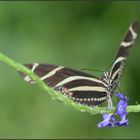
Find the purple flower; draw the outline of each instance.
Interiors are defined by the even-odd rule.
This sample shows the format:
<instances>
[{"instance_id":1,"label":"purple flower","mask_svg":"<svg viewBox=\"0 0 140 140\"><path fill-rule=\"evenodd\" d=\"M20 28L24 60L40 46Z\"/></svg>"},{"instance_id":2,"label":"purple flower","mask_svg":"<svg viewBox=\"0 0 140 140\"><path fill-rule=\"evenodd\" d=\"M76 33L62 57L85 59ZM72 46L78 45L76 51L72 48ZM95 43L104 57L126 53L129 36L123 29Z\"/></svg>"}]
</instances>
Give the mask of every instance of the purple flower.
<instances>
[{"instance_id":1,"label":"purple flower","mask_svg":"<svg viewBox=\"0 0 140 140\"><path fill-rule=\"evenodd\" d=\"M114 95L119 98L119 99L124 101L128 101L128 97L127 97L120 93L115 93Z\"/></svg>"},{"instance_id":2,"label":"purple flower","mask_svg":"<svg viewBox=\"0 0 140 140\"><path fill-rule=\"evenodd\" d=\"M98 122L98 127L101 128L109 126L110 127L114 127L115 125L120 126L128 126L128 120L126 118L127 113L126 109L128 104L127 103L128 99L129 98L120 93L115 93L115 96L119 98L119 102L118 103L114 114L103 114L103 117L102 115L103 121L99 123ZM116 116L118 115L121 119L120 121L115 121L117 120L113 117Z\"/></svg>"},{"instance_id":3,"label":"purple flower","mask_svg":"<svg viewBox=\"0 0 140 140\"><path fill-rule=\"evenodd\" d=\"M118 101L117 107L115 113L115 115L119 115L121 119L121 121L116 122L116 125L121 126L128 126L128 120L126 118L127 113L126 109L128 104L127 103L128 99L129 98L120 93L116 93L115 96L119 98L119 103Z\"/></svg>"},{"instance_id":4,"label":"purple flower","mask_svg":"<svg viewBox=\"0 0 140 140\"><path fill-rule=\"evenodd\" d=\"M102 119L103 117L103 121L99 123L98 122L98 127L100 128L107 127L105 126L113 127L114 125L113 121L114 123L115 119L115 117L114 119L113 114L103 114Z\"/></svg>"}]
</instances>

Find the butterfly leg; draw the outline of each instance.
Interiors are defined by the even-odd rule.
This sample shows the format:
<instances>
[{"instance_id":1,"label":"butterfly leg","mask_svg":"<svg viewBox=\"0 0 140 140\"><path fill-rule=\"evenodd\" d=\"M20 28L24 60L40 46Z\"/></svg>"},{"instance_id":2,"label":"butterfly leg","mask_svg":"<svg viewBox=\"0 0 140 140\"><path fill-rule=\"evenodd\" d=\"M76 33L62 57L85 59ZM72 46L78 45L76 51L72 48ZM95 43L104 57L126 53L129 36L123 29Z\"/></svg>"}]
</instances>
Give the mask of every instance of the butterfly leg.
<instances>
[{"instance_id":1,"label":"butterfly leg","mask_svg":"<svg viewBox=\"0 0 140 140\"><path fill-rule=\"evenodd\" d=\"M107 94L107 98L108 108L114 107L113 106L113 105L111 97L109 91Z\"/></svg>"}]
</instances>

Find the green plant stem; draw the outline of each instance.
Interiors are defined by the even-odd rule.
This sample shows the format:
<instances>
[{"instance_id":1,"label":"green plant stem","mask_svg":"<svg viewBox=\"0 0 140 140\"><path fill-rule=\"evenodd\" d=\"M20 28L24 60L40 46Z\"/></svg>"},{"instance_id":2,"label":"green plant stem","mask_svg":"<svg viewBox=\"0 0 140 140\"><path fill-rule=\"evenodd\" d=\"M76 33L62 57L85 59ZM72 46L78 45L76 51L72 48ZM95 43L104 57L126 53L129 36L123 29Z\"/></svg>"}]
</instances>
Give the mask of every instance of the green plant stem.
<instances>
[{"instance_id":1,"label":"green plant stem","mask_svg":"<svg viewBox=\"0 0 140 140\"><path fill-rule=\"evenodd\" d=\"M30 70L23 65L19 63L18 63L4 55L5 54L0 53L0 61L1 61L7 64L12 67L18 71L19 71L29 76L30 78L34 80L39 87L44 90L54 99L59 100L64 103L72 107L73 107L82 112L87 112L93 114L111 113L113 112L115 108L113 107L110 109L105 108L107 107L92 107L86 106L76 103L67 97L54 90L50 88L42 81L41 81L39 77ZM140 112L140 105L131 105L127 107L127 111L128 113L133 112Z\"/></svg>"}]
</instances>

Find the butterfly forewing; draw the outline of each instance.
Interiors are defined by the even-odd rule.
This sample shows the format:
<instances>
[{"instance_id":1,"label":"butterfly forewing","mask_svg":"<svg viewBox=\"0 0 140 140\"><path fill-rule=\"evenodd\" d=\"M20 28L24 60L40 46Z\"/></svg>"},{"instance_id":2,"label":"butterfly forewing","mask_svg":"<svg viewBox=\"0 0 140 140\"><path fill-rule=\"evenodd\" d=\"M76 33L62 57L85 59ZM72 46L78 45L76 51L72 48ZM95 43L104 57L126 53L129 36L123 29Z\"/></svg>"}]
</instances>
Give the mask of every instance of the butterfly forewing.
<instances>
[{"instance_id":1,"label":"butterfly forewing","mask_svg":"<svg viewBox=\"0 0 140 140\"><path fill-rule=\"evenodd\" d=\"M68 68L65 68L61 66L59 66L48 64L41 64L36 63L32 64L25 64L26 68L27 67L37 74L40 78L42 80L49 86L53 88L63 94L69 97L73 100L82 104L91 105L99 105L106 100L106 87L107 85L98 78L90 74L84 73L84 72ZM27 76L21 73L21 74L27 82L34 84L35 82L28 77L30 76Z\"/></svg>"},{"instance_id":2,"label":"butterfly forewing","mask_svg":"<svg viewBox=\"0 0 140 140\"><path fill-rule=\"evenodd\" d=\"M118 82L122 73L124 66L124 64L127 58L129 51L129 50L132 46L137 36L137 32L136 34L137 28L137 22L135 22L131 24L127 32L124 37L123 41L121 42L119 51L118 52L114 62L111 68L110 75L111 82L112 86L112 88L116 88Z\"/></svg>"}]
</instances>

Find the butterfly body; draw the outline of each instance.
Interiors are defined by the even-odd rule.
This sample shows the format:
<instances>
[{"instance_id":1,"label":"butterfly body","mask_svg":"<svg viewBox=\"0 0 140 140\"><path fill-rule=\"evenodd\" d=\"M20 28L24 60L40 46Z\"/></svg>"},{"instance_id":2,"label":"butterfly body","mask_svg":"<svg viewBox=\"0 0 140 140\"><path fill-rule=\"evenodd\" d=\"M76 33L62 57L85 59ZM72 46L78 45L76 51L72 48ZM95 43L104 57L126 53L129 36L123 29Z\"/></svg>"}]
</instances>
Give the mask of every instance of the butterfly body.
<instances>
[{"instance_id":1,"label":"butterfly body","mask_svg":"<svg viewBox=\"0 0 140 140\"><path fill-rule=\"evenodd\" d=\"M111 70L106 71L102 74L100 78L97 77L87 73L69 68L66 68L62 66L60 66L49 64L42 64L36 63L30 64L26 64L24 65L40 77L40 79L44 81L47 85L57 91L61 94L67 96L76 102L86 105L91 106L98 106L102 104L103 102L107 101L109 107L112 106L112 102L111 97L115 92L123 70L124 66L126 60L128 55L129 49L131 47L135 40L137 36L136 30L137 26L137 22L134 22L129 28L121 44L120 43L120 48L114 61L110 69ZM25 81L26 81L32 84L36 83L28 76L22 73L21 74Z\"/></svg>"}]
</instances>

